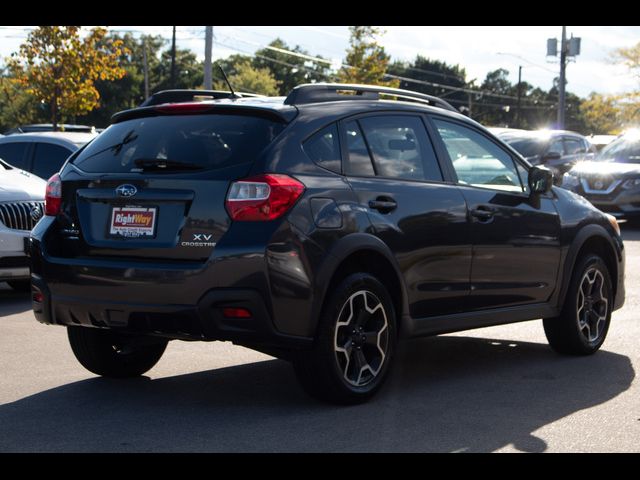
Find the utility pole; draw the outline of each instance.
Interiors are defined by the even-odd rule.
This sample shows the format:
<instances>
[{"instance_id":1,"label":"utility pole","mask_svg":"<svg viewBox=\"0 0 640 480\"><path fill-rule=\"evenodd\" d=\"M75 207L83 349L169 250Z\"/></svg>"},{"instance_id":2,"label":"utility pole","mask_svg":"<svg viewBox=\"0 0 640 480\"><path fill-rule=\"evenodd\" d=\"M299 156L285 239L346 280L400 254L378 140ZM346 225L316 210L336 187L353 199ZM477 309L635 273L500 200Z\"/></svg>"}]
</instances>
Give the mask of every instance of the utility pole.
<instances>
[{"instance_id":1,"label":"utility pole","mask_svg":"<svg viewBox=\"0 0 640 480\"><path fill-rule=\"evenodd\" d=\"M516 126L517 128L521 128L521 81L522 67L520 64L519 69L517 89L517 98L516 119Z\"/></svg>"},{"instance_id":2,"label":"utility pole","mask_svg":"<svg viewBox=\"0 0 640 480\"><path fill-rule=\"evenodd\" d=\"M213 26L205 26L205 49L204 72L204 90L212 90L212 56L213 34Z\"/></svg>"},{"instance_id":3,"label":"utility pole","mask_svg":"<svg viewBox=\"0 0 640 480\"><path fill-rule=\"evenodd\" d=\"M176 83L176 67L175 63L176 57L176 26L173 26L172 39L171 58L170 87L174 90Z\"/></svg>"},{"instance_id":4,"label":"utility pole","mask_svg":"<svg viewBox=\"0 0 640 480\"><path fill-rule=\"evenodd\" d=\"M562 26L562 37L560 51L560 68L559 91L559 98L557 122L558 124L558 129L564 129L565 121L565 96L566 74L566 59L567 55L566 40L566 26Z\"/></svg>"},{"instance_id":5,"label":"utility pole","mask_svg":"<svg viewBox=\"0 0 640 480\"><path fill-rule=\"evenodd\" d=\"M566 26L562 26L562 35L560 45L560 73L558 89L559 93L558 100L557 129L565 129L565 112L566 94L565 90L566 84L566 67L568 62L580 54L580 50L581 38L577 37L566 38ZM556 38L547 39L547 56L558 56L558 42Z\"/></svg>"},{"instance_id":6,"label":"utility pole","mask_svg":"<svg viewBox=\"0 0 640 480\"><path fill-rule=\"evenodd\" d=\"M146 39L143 38L143 59L144 81L144 88L145 100L149 98L149 86L148 65L148 61L146 43Z\"/></svg>"}]
</instances>

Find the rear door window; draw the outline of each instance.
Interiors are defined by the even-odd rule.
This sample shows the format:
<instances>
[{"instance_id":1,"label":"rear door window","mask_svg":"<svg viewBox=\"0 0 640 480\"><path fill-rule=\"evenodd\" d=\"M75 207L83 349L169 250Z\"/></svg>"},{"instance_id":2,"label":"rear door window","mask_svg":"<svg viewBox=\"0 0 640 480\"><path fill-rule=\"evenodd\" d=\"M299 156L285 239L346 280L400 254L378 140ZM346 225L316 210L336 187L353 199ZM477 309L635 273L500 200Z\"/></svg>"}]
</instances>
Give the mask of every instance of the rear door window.
<instances>
[{"instance_id":1,"label":"rear door window","mask_svg":"<svg viewBox=\"0 0 640 480\"><path fill-rule=\"evenodd\" d=\"M429 180L442 181L442 177L434 150L428 137L423 123L420 117L400 115L386 115L374 117L366 117L359 120L367 142L371 151L378 176L416 180Z\"/></svg>"},{"instance_id":2,"label":"rear door window","mask_svg":"<svg viewBox=\"0 0 640 480\"><path fill-rule=\"evenodd\" d=\"M46 143L37 143L35 146L35 151L32 172L36 175L44 179L49 179L54 173L58 172L66 160L72 153L69 149L58 145Z\"/></svg>"},{"instance_id":3,"label":"rear door window","mask_svg":"<svg viewBox=\"0 0 640 480\"><path fill-rule=\"evenodd\" d=\"M0 156L4 161L17 168L25 170L29 170L28 159L25 154L29 145L27 142L14 142L8 143L0 144Z\"/></svg>"},{"instance_id":4,"label":"rear door window","mask_svg":"<svg viewBox=\"0 0 640 480\"><path fill-rule=\"evenodd\" d=\"M111 126L90 144L73 162L80 169L89 172L124 172L139 171L140 166L163 162L167 165L183 165L191 169L219 169L245 163L253 162L281 131L285 124L261 117L245 115L219 115L177 115L150 117L128 120Z\"/></svg>"}]
</instances>

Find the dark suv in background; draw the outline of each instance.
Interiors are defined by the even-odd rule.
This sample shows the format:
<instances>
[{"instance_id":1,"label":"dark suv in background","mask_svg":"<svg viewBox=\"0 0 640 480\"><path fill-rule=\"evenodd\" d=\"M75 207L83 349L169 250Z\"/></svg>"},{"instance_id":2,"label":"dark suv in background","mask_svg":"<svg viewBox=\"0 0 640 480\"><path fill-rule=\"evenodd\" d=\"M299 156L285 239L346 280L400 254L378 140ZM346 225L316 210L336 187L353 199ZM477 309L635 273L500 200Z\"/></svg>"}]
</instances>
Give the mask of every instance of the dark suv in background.
<instances>
[{"instance_id":1,"label":"dark suv in background","mask_svg":"<svg viewBox=\"0 0 640 480\"><path fill-rule=\"evenodd\" d=\"M74 154L47 186L46 215L31 232L33 309L39 322L67 326L71 348L82 365L101 376L126 377L144 374L159 360L169 340L226 340L292 361L303 388L318 398L340 403L364 402L380 388L392 365L397 339L438 334L543 317L545 333L555 351L570 354L592 354L604 343L612 312L624 302L624 250L617 223L575 194L553 187L550 171L530 165L515 151L440 99L409 91L360 85L313 84L296 87L287 97L239 98L228 93L211 93L222 98L202 102L172 101L172 94L158 94L141 107L114 115L112 125L91 143Z\"/></svg>"},{"instance_id":2,"label":"dark suv in background","mask_svg":"<svg viewBox=\"0 0 640 480\"><path fill-rule=\"evenodd\" d=\"M560 130L543 130L531 131L515 129L489 129L523 156L531 165L541 165L550 169L553 173L557 185L561 184L563 174L568 171L579 162L592 160L597 152L597 148L589 142L587 138L575 132Z\"/></svg>"}]
</instances>

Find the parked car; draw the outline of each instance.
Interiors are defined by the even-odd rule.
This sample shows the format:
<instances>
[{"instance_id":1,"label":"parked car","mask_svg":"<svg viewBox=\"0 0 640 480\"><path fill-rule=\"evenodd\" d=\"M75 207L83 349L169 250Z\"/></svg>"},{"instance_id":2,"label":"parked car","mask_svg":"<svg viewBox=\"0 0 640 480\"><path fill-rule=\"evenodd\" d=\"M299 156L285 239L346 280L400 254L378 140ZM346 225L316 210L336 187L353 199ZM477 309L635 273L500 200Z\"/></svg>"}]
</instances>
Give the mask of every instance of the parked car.
<instances>
[{"instance_id":1,"label":"parked car","mask_svg":"<svg viewBox=\"0 0 640 480\"><path fill-rule=\"evenodd\" d=\"M12 288L22 291L29 291L29 265L25 250L25 240L29 238L29 233L35 224L44 215L44 198L46 183L45 181L27 172L13 167L0 159L0 282L6 281Z\"/></svg>"},{"instance_id":2,"label":"parked car","mask_svg":"<svg viewBox=\"0 0 640 480\"><path fill-rule=\"evenodd\" d=\"M59 124L55 130L54 125L49 123L50 124L32 124L22 125L12 128L5 132L5 135L20 133L49 132L59 131L68 132L97 133L98 131L94 126L67 124Z\"/></svg>"},{"instance_id":3,"label":"parked car","mask_svg":"<svg viewBox=\"0 0 640 480\"><path fill-rule=\"evenodd\" d=\"M631 218L640 216L640 132L632 131L613 141L600 152L594 161L578 164L563 176L562 187L582 195L598 208L617 217Z\"/></svg>"},{"instance_id":4,"label":"parked car","mask_svg":"<svg viewBox=\"0 0 640 480\"><path fill-rule=\"evenodd\" d=\"M544 130L532 131L513 129L491 129L498 137L520 153L533 165L543 165L553 171L557 186L562 182L562 175L580 161L593 159L597 150L585 137L577 133L563 130Z\"/></svg>"},{"instance_id":5,"label":"parked car","mask_svg":"<svg viewBox=\"0 0 640 480\"><path fill-rule=\"evenodd\" d=\"M63 132L41 132L37 133L13 134L0 138L0 158L13 166L32 173L41 178L46 180L59 171L66 159L74 152L98 135L94 133Z\"/></svg>"},{"instance_id":6,"label":"parked car","mask_svg":"<svg viewBox=\"0 0 640 480\"><path fill-rule=\"evenodd\" d=\"M597 151L601 151L604 147L608 145L618 137L618 135L593 135L593 134L586 137L591 144L596 147Z\"/></svg>"},{"instance_id":7,"label":"parked car","mask_svg":"<svg viewBox=\"0 0 640 480\"><path fill-rule=\"evenodd\" d=\"M290 360L303 387L315 397L341 404L366 401L383 385L392 364L398 340L541 318L551 347L561 353L582 355L594 353L603 344L613 311L624 303L624 248L616 220L569 191L553 187L550 170L529 164L513 149L439 98L404 90L361 85L311 84L297 87L286 97L221 99L199 102L148 99L144 106L115 114L112 125L85 149L75 153L47 185L46 214L31 234L33 310L39 322L66 326L71 347L78 361L91 372L115 378L142 375L160 360L169 339L229 341Z\"/></svg>"}]
</instances>

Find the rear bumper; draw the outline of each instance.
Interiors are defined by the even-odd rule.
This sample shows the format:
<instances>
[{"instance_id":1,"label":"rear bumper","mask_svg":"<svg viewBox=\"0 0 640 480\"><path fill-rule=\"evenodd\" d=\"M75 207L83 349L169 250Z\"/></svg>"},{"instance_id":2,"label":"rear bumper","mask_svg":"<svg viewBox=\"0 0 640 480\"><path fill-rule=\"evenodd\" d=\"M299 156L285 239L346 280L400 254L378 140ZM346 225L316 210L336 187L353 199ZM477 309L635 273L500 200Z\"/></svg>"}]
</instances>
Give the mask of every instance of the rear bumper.
<instances>
[{"instance_id":1,"label":"rear bumper","mask_svg":"<svg viewBox=\"0 0 640 480\"><path fill-rule=\"evenodd\" d=\"M166 338L190 340L221 340L249 346L264 346L280 348L304 348L310 346L311 338L284 335L276 330L261 295L257 291L249 289L212 289L206 292L196 304L143 304L128 302L111 302L83 297L53 295L48 285L39 275L32 274L32 304L35 317L40 323L69 326L81 326L116 330L127 333L161 336ZM227 318L222 314L225 307L245 308L251 312L251 318ZM34 300L36 292L41 294L40 301Z\"/></svg>"}]
</instances>

